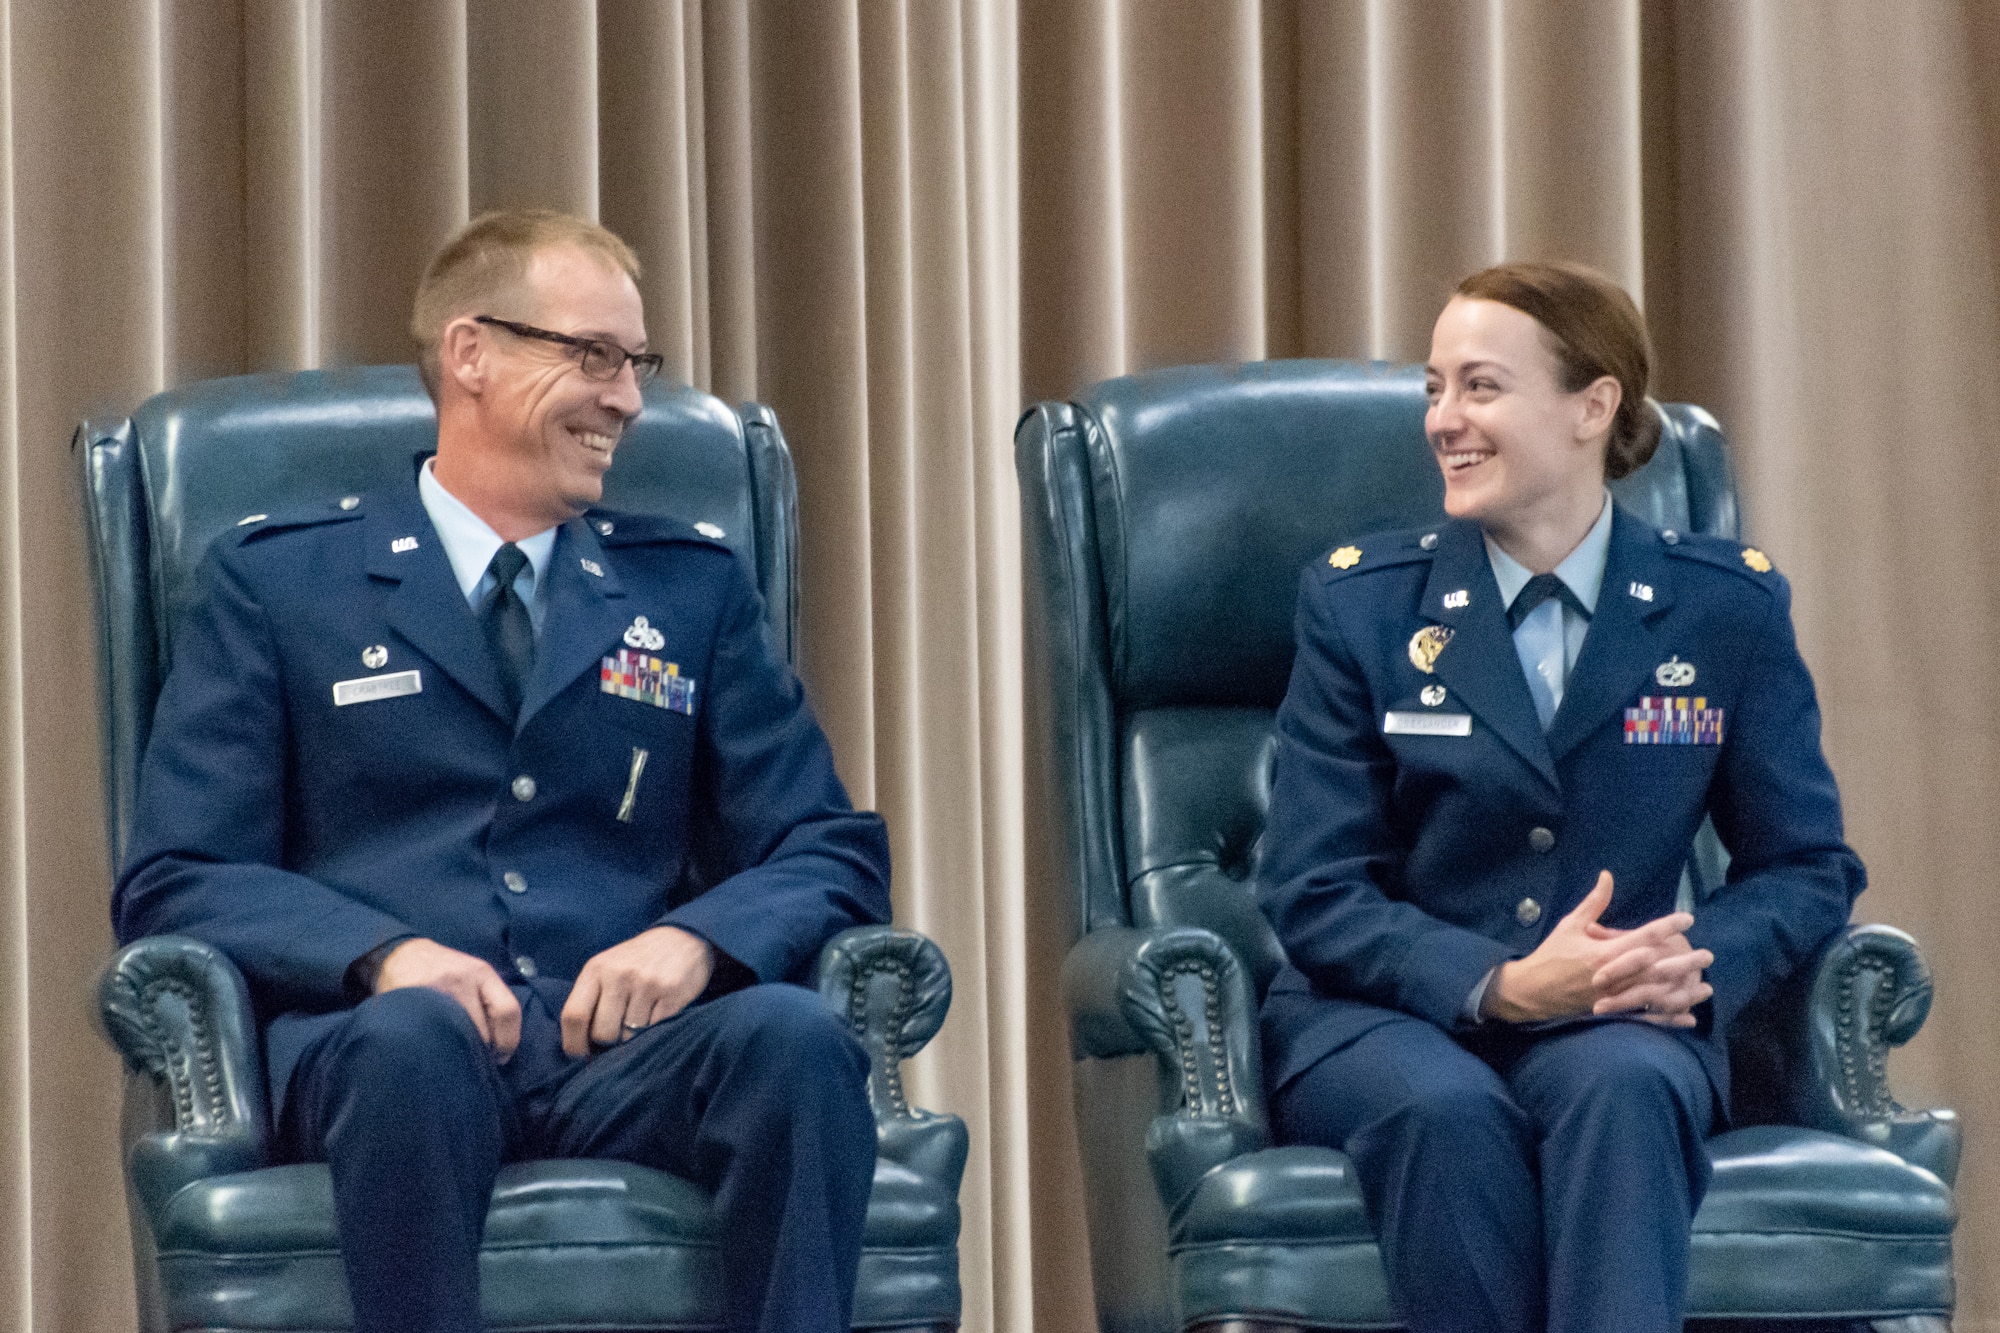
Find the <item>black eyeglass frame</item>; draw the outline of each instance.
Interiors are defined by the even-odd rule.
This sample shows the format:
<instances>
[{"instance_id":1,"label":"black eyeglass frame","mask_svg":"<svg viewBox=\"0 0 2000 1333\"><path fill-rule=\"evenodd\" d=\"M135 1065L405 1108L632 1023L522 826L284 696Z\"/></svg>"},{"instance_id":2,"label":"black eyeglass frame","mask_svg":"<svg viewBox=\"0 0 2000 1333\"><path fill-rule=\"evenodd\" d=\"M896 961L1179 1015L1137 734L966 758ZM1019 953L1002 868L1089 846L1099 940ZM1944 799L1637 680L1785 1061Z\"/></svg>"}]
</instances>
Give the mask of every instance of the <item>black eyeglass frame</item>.
<instances>
[{"instance_id":1,"label":"black eyeglass frame","mask_svg":"<svg viewBox=\"0 0 2000 1333\"><path fill-rule=\"evenodd\" d=\"M576 337L489 315L473 316L475 323L497 327L521 337L559 344L580 353L580 368L587 378L603 381L613 380L628 361L633 367L636 383L642 386L661 372L665 358L659 353L632 353L610 341ZM593 369L593 358L600 358L597 369ZM609 370L603 369L604 361L609 361Z\"/></svg>"}]
</instances>

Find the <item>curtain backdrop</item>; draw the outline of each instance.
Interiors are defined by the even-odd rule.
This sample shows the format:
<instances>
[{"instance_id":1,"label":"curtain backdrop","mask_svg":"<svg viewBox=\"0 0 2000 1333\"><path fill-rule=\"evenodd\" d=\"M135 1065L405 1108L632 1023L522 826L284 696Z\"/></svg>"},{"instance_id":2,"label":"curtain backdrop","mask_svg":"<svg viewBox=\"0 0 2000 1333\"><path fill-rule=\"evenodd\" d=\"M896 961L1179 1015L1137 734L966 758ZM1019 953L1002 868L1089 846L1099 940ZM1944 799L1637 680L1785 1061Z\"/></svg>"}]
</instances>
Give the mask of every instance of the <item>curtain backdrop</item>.
<instances>
[{"instance_id":1,"label":"curtain backdrop","mask_svg":"<svg viewBox=\"0 0 2000 1333\"><path fill-rule=\"evenodd\" d=\"M90 605L70 431L82 416L123 414L154 390L214 375L410 358L403 328L417 273L441 237L477 210L531 202L597 215L640 251L651 338L679 374L729 400L772 403L796 453L802 499L803 671L857 801L880 807L894 831L897 917L941 942L958 981L952 1018L910 1078L917 1100L967 1117L975 1145L963 1198L967 1329L1079 1333L1092 1323L1058 971L1063 944L1039 793L1024 791L1013 419L1021 406L1133 368L1272 355L1422 357L1433 316L1457 277L1504 257L1575 257L1603 266L1643 297L1660 351L1659 395L1709 405L1732 436L1752 533L1794 581L1799 632L1825 698L1828 746L1873 883L1859 914L1914 930L1937 971L1938 1008L1893 1072L1905 1102L1957 1106L1971 1131L1960 1196L1961 1329L2000 1328L2000 894L1987 887L2000 855L2000 546L1994 374L2000 359L2000 7L1987 0L221 0L0 0L0 976L0 1323L42 1333L128 1328L133 1318L117 1146L119 1069L92 1023L93 977L110 950Z\"/></svg>"}]
</instances>

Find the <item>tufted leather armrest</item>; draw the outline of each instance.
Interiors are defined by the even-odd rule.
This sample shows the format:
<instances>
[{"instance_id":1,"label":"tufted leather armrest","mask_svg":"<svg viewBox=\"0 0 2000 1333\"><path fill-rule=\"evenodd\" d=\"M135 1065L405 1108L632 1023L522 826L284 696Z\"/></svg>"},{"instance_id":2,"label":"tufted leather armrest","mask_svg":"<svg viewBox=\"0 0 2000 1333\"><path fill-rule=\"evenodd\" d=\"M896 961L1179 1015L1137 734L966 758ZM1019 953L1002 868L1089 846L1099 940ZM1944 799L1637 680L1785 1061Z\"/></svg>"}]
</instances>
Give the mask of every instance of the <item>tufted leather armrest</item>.
<instances>
[{"instance_id":1,"label":"tufted leather armrest","mask_svg":"<svg viewBox=\"0 0 2000 1333\"><path fill-rule=\"evenodd\" d=\"M1176 1107L1154 1120L1147 1133L1147 1152L1162 1202L1172 1211L1207 1171L1239 1154L1269 1145L1251 978L1229 945L1213 932L1197 927L1163 929L1101 928L1082 939L1065 960L1064 979L1078 1055L1103 1058L1152 1051L1160 1064L1161 1104Z\"/></svg>"},{"instance_id":2,"label":"tufted leather armrest","mask_svg":"<svg viewBox=\"0 0 2000 1333\"><path fill-rule=\"evenodd\" d=\"M876 1119L881 1156L948 1185L956 1192L970 1147L966 1127L958 1116L917 1109L908 1102L902 1081L901 1062L920 1051L941 1028L949 1009L953 986L948 963L935 943L919 933L879 924L844 930L824 947L817 966L819 992L828 1005L843 1016L868 1053L871 1066L869 1096Z\"/></svg>"},{"instance_id":3,"label":"tufted leather armrest","mask_svg":"<svg viewBox=\"0 0 2000 1333\"><path fill-rule=\"evenodd\" d=\"M134 1188L153 1211L181 1187L202 1177L250 1169L265 1164L269 1131L259 1042L247 990L238 969L212 946L181 936L158 936L137 941L116 954L99 981L100 1014L108 1035L134 1073L146 1073L165 1088L173 1117L172 1129L145 1135L132 1148L130 1166Z\"/></svg>"},{"instance_id":4,"label":"tufted leather armrest","mask_svg":"<svg viewBox=\"0 0 2000 1333\"><path fill-rule=\"evenodd\" d=\"M1890 1093L1886 1072L1888 1049L1909 1042L1927 1019L1933 994L1930 974L1914 938L1886 924L1850 925L1823 954L1815 970L1807 1003L1804 1077L1794 1092L1802 1123L1888 1150L1952 1183L1958 1166L1963 1129L1954 1111L1946 1109L1911 1111L1898 1104Z\"/></svg>"}]
</instances>

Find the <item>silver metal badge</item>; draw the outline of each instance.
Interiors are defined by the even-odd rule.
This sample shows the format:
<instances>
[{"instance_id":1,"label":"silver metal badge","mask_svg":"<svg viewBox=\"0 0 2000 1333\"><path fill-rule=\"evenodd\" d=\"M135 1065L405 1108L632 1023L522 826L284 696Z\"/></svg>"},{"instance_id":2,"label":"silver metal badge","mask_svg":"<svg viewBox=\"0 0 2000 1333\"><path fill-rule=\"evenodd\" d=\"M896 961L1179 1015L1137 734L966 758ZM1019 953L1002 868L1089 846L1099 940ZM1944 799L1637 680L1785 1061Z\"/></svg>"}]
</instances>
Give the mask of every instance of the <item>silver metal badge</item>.
<instances>
[{"instance_id":1,"label":"silver metal badge","mask_svg":"<svg viewBox=\"0 0 2000 1333\"><path fill-rule=\"evenodd\" d=\"M1390 711L1384 717L1383 730L1385 734L1417 735L1443 737L1470 737L1472 717L1464 713L1427 713Z\"/></svg>"},{"instance_id":2,"label":"silver metal badge","mask_svg":"<svg viewBox=\"0 0 2000 1333\"><path fill-rule=\"evenodd\" d=\"M238 521L237 526L245 526L268 519L268 514L262 513L255 513L246 516Z\"/></svg>"},{"instance_id":3,"label":"silver metal badge","mask_svg":"<svg viewBox=\"0 0 2000 1333\"><path fill-rule=\"evenodd\" d=\"M1422 703L1429 707L1436 707L1442 704L1447 696L1447 688L1440 684L1433 684L1425 687L1421 690L1419 696Z\"/></svg>"},{"instance_id":4,"label":"silver metal badge","mask_svg":"<svg viewBox=\"0 0 2000 1333\"><path fill-rule=\"evenodd\" d=\"M419 544L416 536L406 536L394 540L391 544L392 553L401 554L417 549Z\"/></svg>"},{"instance_id":5,"label":"silver metal badge","mask_svg":"<svg viewBox=\"0 0 2000 1333\"><path fill-rule=\"evenodd\" d=\"M1671 688L1684 688L1693 684L1698 676L1694 664L1683 662L1675 654L1669 661L1661 664L1655 670L1655 679L1660 686Z\"/></svg>"},{"instance_id":6,"label":"silver metal badge","mask_svg":"<svg viewBox=\"0 0 2000 1333\"><path fill-rule=\"evenodd\" d=\"M1469 606L1469 590L1461 589L1446 593L1442 600L1443 607L1447 609L1461 609Z\"/></svg>"},{"instance_id":7,"label":"silver metal badge","mask_svg":"<svg viewBox=\"0 0 2000 1333\"><path fill-rule=\"evenodd\" d=\"M377 644L366 647L361 654L361 659L365 667L372 670L379 669L387 663L389 654L386 646Z\"/></svg>"},{"instance_id":8,"label":"silver metal badge","mask_svg":"<svg viewBox=\"0 0 2000 1333\"><path fill-rule=\"evenodd\" d=\"M421 673L415 669L397 673L355 679L334 683L333 694L335 706L339 707L422 693Z\"/></svg>"},{"instance_id":9,"label":"silver metal badge","mask_svg":"<svg viewBox=\"0 0 2000 1333\"><path fill-rule=\"evenodd\" d=\"M664 646L664 635L650 624L646 616L638 616L630 627L624 632L623 640L628 647L656 652Z\"/></svg>"},{"instance_id":10,"label":"silver metal badge","mask_svg":"<svg viewBox=\"0 0 2000 1333\"><path fill-rule=\"evenodd\" d=\"M580 565L587 572L599 578L604 577L604 571L598 563L588 558L580 558Z\"/></svg>"}]
</instances>

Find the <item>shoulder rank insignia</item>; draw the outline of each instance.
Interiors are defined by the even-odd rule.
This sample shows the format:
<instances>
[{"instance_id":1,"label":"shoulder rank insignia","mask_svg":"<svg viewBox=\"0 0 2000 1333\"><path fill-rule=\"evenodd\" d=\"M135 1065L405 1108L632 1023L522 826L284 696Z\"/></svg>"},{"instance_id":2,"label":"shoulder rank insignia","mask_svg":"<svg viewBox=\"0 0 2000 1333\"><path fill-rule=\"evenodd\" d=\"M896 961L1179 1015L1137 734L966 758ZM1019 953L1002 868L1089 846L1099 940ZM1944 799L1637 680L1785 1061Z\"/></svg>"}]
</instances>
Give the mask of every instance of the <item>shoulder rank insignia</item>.
<instances>
[{"instance_id":1,"label":"shoulder rank insignia","mask_svg":"<svg viewBox=\"0 0 2000 1333\"><path fill-rule=\"evenodd\" d=\"M1742 552L1742 560L1746 566L1759 573L1768 573L1772 571L1773 567L1772 563L1762 551L1753 547L1746 547Z\"/></svg>"},{"instance_id":2,"label":"shoulder rank insignia","mask_svg":"<svg viewBox=\"0 0 2000 1333\"><path fill-rule=\"evenodd\" d=\"M1334 550L1329 557L1329 564L1335 568L1344 570L1354 567L1362 559L1362 551L1358 546L1347 545Z\"/></svg>"},{"instance_id":3,"label":"shoulder rank insignia","mask_svg":"<svg viewBox=\"0 0 2000 1333\"><path fill-rule=\"evenodd\" d=\"M1440 625L1429 625L1415 632L1408 645L1408 658L1418 670L1426 674L1434 673L1435 661L1452 638L1454 632L1451 628Z\"/></svg>"}]
</instances>

